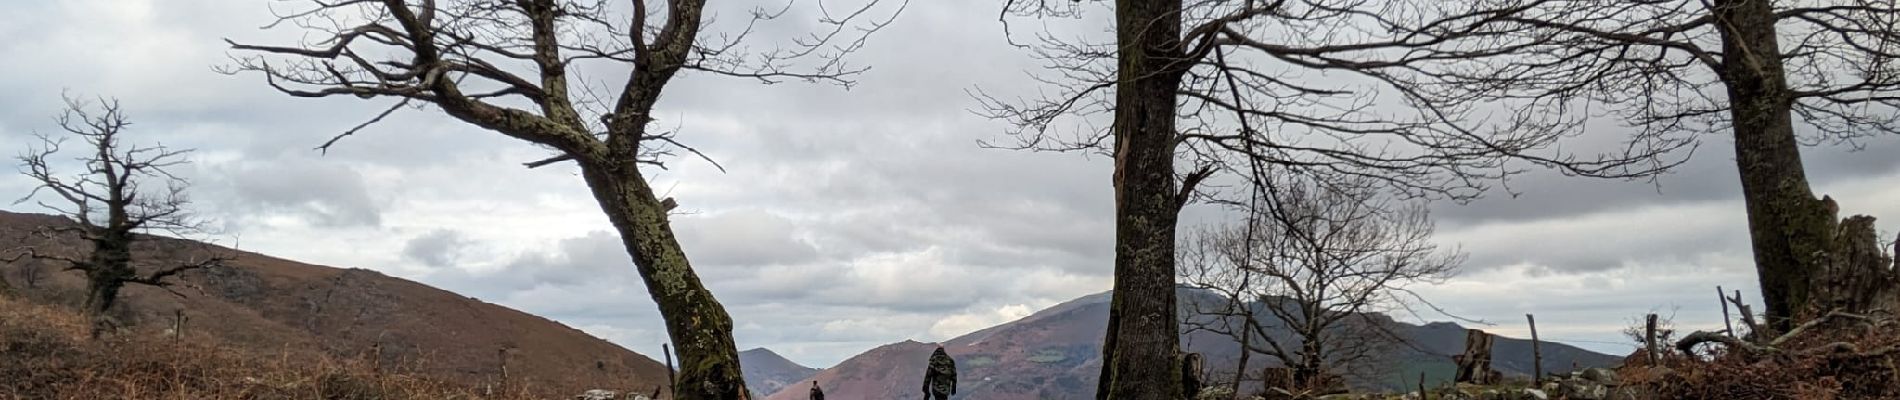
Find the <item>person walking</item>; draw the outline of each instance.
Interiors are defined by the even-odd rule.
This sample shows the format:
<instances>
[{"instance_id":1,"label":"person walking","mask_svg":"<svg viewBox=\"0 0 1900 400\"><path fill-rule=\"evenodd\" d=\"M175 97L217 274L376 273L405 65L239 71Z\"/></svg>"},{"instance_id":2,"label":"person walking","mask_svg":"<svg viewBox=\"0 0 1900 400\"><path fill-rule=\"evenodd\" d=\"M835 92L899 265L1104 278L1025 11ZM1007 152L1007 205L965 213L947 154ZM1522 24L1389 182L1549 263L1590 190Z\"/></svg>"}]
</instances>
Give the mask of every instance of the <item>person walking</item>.
<instances>
[{"instance_id":1,"label":"person walking","mask_svg":"<svg viewBox=\"0 0 1900 400\"><path fill-rule=\"evenodd\" d=\"M954 360L949 357L942 346L938 346L930 357L922 389L925 395L926 400L946 400L956 392L957 380L957 373Z\"/></svg>"}]
</instances>

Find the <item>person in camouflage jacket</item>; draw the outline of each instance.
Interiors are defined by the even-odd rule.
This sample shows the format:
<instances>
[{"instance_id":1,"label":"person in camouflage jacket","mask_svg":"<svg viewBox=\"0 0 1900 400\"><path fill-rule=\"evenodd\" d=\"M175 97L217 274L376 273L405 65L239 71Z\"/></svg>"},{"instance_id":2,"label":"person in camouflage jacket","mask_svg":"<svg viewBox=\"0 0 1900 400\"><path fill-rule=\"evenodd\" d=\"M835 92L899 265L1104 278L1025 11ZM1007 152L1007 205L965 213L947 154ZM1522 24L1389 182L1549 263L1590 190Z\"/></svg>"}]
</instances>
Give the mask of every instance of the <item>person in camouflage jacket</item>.
<instances>
[{"instance_id":1,"label":"person in camouflage jacket","mask_svg":"<svg viewBox=\"0 0 1900 400\"><path fill-rule=\"evenodd\" d=\"M956 392L957 380L957 373L954 360L949 357L942 346L938 346L930 357L922 389L925 395L926 400L946 400Z\"/></svg>"}]
</instances>

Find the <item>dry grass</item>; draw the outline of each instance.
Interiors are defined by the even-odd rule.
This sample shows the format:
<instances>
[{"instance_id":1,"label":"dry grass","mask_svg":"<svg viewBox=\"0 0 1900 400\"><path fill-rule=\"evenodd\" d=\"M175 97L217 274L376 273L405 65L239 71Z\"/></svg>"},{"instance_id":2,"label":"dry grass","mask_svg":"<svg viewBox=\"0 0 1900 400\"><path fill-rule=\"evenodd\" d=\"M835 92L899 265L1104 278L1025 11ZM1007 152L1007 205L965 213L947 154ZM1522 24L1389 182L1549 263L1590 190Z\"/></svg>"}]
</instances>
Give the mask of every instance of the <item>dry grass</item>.
<instances>
[{"instance_id":1,"label":"dry grass","mask_svg":"<svg viewBox=\"0 0 1900 400\"><path fill-rule=\"evenodd\" d=\"M159 332L129 332L98 340L89 340L84 318L65 309L0 298L0 399L70 400L89 399L323 399L335 400L480 399L514 400L571 398L573 389L539 390L529 387L506 388L484 396L483 390L396 373L379 373L360 361L284 351L268 352L226 346L209 337L174 338Z\"/></svg>"}]
</instances>

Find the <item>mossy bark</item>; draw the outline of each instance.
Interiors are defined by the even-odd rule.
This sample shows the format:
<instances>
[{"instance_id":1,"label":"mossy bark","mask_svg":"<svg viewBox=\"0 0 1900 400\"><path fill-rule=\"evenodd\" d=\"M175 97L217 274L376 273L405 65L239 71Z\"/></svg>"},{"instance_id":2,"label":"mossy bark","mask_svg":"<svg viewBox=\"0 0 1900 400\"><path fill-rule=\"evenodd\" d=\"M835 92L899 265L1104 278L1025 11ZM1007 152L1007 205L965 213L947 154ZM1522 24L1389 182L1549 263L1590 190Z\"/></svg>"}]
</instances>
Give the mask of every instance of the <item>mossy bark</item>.
<instances>
[{"instance_id":1,"label":"mossy bark","mask_svg":"<svg viewBox=\"0 0 1900 400\"><path fill-rule=\"evenodd\" d=\"M674 398L686 400L748 399L732 334L733 324L731 317L696 275L670 226L666 209L654 194L632 159L610 159L604 163L582 162L582 173L596 199L615 227L664 319L670 339L678 352L680 366L674 389Z\"/></svg>"},{"instance_id":2,"label":"mossy bark","mask_svg":"<svg viewBox=\"0 0 1900 400\"><path fill-rule=\"evenodd\" d=\"M1712 7L1723 42L1723 64L1718 72L1727 87L1735 141L1735 151L1748 217L1752 247L1768 323L1775 331L1787 331L1801 309L1811 302L1810 282L1824 261L1835 222L1835 211L1813 195L1805 174L1791 117L1794 98L1787 83L1776 34L1774 10L1769 2L1746 0L1720 0Z\"/></svg>"},{"instance_id":3,"label":"mossy bark","mask_svg":"<svg viewBox=\"0 0 1900 400\"><path fill-rule=\"evenodd\" d=\"M131 243L133 238L131 233L107 228L94 228L88 234L88 239L95 248L89 253L85 270L88 281L87 294L83 308L91 323L91 336L97 338L115 325L109 313L116 304L120 291L129 281L137 278L136 272L131 265Z\"/></svg>"},{"instance_id":4,"label":"mossy bark","mask_svg":"<svg viewBox=\"0 0 1900 400\"><path fill-rule=\"evenodd\" d=\"M1116 252L1110 323L1104 340L1103 377L1097 399L1171 399L1181 396L1182 390L1176 358L1179 353L1179 329L1176 317L1174 245L1180 204L1174 172L1176 92L1180 83L1180 51L1181 3L1176 0L1122 0L1117 3L1118 75L1115 116L1112 131L1115 140Z\"/></svg>"}]
</instances>

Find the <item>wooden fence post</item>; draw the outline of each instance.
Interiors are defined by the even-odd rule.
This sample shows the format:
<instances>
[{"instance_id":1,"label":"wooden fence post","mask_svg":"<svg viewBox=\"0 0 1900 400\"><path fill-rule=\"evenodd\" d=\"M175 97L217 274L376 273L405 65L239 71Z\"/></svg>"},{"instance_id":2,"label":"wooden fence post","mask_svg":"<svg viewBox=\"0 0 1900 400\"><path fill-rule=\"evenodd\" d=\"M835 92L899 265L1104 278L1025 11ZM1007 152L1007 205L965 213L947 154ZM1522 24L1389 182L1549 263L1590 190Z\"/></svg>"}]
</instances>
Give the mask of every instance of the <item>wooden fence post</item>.
<instances>
[{"instance_id":1,"label":"wooden fence post","mask_svg":"<svg viewBox=\"0 0 1900 400\"><path fill-rule=\"evenodd\" d=\"M1420 396L1420 400L1429 400L1429 395L1426 388L1425 381L1426 374L1420 371L1418 384Z\"/></svg>"},{"instance_id":2,"label":"wooden fence post","mask_svg":"<svg viewBox=\"0 0 1900 400\"><path fill-rule=\"evenodd\" d=\"M1527 313L1526 315L1532 337L1533 357L1533 383L1540 382L1543 377L1541 351L1541 346L1537 331L1535 324L1535 320L1532 314Z\"/></svg>"},{"instance_id":3,"label":"wooden fence post","mask_svg":"<svg viewBox=\"0 0 1900 400\"><path fill-rule=\"evenodd\" d=\"M512 348L511 344L498 348L499 372L499 381L496 386L504 394L511 390L512 386L510 382L508 366L509 352Z\"/></svg>"},{"instance_id":4,"label":"wooden fence post","mask_svg":"<svg viewBox=\"0 0 1900 400\"><path fill-rule=\"evenodd\" d=\"M1729 336L1733 337L1737 336L1732 327L1732 319L1730 315L1729 305L1724 296L1724 291L1722 287L1718 285L1717 289L1718 295L1718 303L1721 304L1724 317L1725 331Z\"/></svg>"},{"instance_id":5,"label":"wooden fence post","mask_svg":"<svg viewBox=\"0 0 1900 400\"><path fill-rule=\"evenodd\" d=\"M672 398L676 397L676 393L674 391L674 387L677 383L669 344L662 344L667 366L668 382L667 386L668 398Z\"/></svg>"},{"instance_id":6,"label":"wooden fence post","mask_svg":"<svg viewBox=\"0 0 1900 400\"><path fill-rule=\"evenodd\" d=\"M1647 358L1652 366L1660 360L1656 336L1657 330L1657 322L1658 318L1656 314L1651 313L1646 316L1645 333L1644 339L1646 348Z\"/></svg>"},{"instance_id":7,"label":"wooden fence post","mask_svg":"<svg viewBox=\"0 0 1900 400\"><path fill-rule=\"evenodd\" d=\"M175 342L179 341L184 333L185 322L187 317L183 314L182 309L174 309L174 322L172 325L172 335Z\"/></svg>"}]
</instances>

